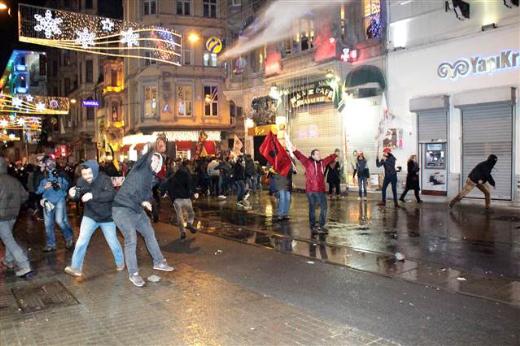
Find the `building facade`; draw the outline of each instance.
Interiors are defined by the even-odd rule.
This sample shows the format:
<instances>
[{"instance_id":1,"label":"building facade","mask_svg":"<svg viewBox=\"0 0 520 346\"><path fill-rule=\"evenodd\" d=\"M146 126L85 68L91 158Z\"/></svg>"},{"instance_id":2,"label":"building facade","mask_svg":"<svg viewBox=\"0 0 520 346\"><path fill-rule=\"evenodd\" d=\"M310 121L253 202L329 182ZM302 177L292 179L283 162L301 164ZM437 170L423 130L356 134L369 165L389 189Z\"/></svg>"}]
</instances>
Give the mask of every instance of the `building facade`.
<instances>
[{"instance_id":1,"label":"building facade","mask_svg":"<svg viewBox=\"0 0 520 346\"><path fill-rule=\"evenodd\" d=\"M125 136L123 140L123 150L127 158L135 159L146 142L158 133L165 133L169 141L169 156L192 158L196 155L196 148L201 130L222 150L227 148L227 137L234 132L234 125L230 116L230 105L224 93L225 79L225 66L218 58L218 51L210 42L215 42L222 47L226 32L227 3L223 0L124 0L124 20L172 28L183 36L181 66L158 63L152 60L125 59L124 65L126 101L123 105Z\"/></svg>"},{"instance_id":2,"label":"building facade","mask_svg":"<svg viewBox=\"0 0 520 346\"><path fill-rule=\"evenodd\" d=\"M405 133L403 149L397 153L402 166L408 156L417 153L420 161L423 194L453 196L460 189L471 169L490 154L498 155L498 161L493 174L498 185L492 192L493 199L518 202L520 198L520 125L517 98L520 85L520 12L517 6L499 1L471 2L469 7L455 8L440 3L412 1L408 3L391 2L388 41L389 48L387 74L389 88L388 97L388 110L396 115L396 127ZM470 197L483 197L477 192Z\"/></svg>"}]
</instances>

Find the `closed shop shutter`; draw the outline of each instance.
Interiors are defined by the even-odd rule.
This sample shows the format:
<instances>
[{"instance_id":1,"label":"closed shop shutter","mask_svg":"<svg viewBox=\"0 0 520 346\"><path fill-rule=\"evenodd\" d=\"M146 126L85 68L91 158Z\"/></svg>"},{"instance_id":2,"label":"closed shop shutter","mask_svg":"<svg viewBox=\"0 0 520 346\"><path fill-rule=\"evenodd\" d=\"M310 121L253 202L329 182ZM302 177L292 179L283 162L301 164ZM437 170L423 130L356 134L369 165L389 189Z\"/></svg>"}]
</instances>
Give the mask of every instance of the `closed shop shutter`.
<instances>
[{"instance_id":1,"label":"closed shop shutter","mask_svg":"<svg viewBox=\"0 0 520 346\"><path fill-rule=\"evenodd\" d=\"M307 112L297 113L290 120L290 137L293 143L304 155L309 156L312 149L319 149L322 157L323 158L333 153L336 148L341 148L342 144L342 125L341 116L333 106L320 106L313 107ZM305 179L303 166L297 161L297 168L298 174L293 176L293 182L296 188L305 189Z\"/></svg>"},{"instance_id":2,"label":"closed shop shutter","mask_svg":"<svg viewBox=\"0 0 520 346\"><path fill-rule=\"evenodd\" d=\"M480 162L485 160L490 154L494 154L498 157L498 161L492 173L492 175L496 182L496 189L491 189L492 198L506 200L511 200L512 182L513 132L513 109L510 102L498 102L496 103L491 103L471 105L461 107L462 114L463 154L463 181L467 177L472 169ZM476 189L468 196L483 198L483 194Z\"/></svg>"},{"instance_id":3,"label":"closed shop shutter","mask_svg":"<svg viewBox=\"0 0 520 346\"><path fill-rule=\"evenodd\" d=\"M438 109L417 111L418 133L418 137L419 143L436 142L447 142L447 129L448 125L447 118L447 111L445 108Z\"/></svg>"}]
</instances>

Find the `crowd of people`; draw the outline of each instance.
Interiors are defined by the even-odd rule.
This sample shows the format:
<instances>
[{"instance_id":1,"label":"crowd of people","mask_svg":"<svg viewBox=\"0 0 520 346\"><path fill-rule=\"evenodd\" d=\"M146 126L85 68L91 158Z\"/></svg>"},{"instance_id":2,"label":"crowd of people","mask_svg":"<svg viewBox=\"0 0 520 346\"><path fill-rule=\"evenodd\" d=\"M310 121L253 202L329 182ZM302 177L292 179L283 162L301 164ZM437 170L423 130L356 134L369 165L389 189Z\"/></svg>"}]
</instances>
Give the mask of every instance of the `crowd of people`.
<instances>
[{"instance_id":1,"label":"crowd of people","mask_svg":"<svg viewBox=\"0 0 520 346\"><path fill-rule=\"evenodd\" d=\"M66 274L78 277L82 276L83 263L90 239L97 229L101 230L112 252L117 272L127 269L130 281L139 288L146 284L140 275L136 253L137 235L141 235L152 258L154 270L169 271L175 270L165 259L158 244L152 223L158 221L161 199L167 195L174 207L176 220L181 239L186 239L186 230L194 234L198 232L194 222L195 217L192 200L204 194L223 201L235 195L237 208L250 209L249 196L262 188L268 178L269 193L277 198L277 211L274 222L288 221L293 187L292 179L296 171L296 159L302 164L305 176L305 190L308 201L309 224L312 235L327 233L327 192L325 181L329 184L328 192L331 198L339 198L342 172L339 149L322 159L320 150L314 148L308 157L286 139L285 144L292 161L288 174L282 175L271 167L264 168L249 155L232 153L218 157L202 158L196 160L176 159L164 159L165 143L159 140L134 164L124 163L119 168L112 162L99 164L95 159L81 162L76 165L64 165L50 156L40 157L37 164L28 164L23 161L12 163L0 156L0 237L5 246L4 266L15 271L17 277L33 276L28 256L13 237L13 228L22 207L32 212L33 216L43 218L46 240L43 252L55 252L57 246L55 230L56 226L61 230L66 249L73 250L71 262L65 269ZM384 148L381 158L376 157L376 166L384 169L380 207L386 207L386 190L390 184L395 208L399 208L409 190L414 190L418 204L422 202L419 195L419 165L414 154L408 159L405 191L398 200L396 159L390 148ZM487 209L490 205L490 193L485 183L495 186L491 172L497 161L496 155L490 155L488 159L476 166L469 175L463 190L449 203L451 208L477 186L485 195ZM359 199L367 201L368 160L360 150L356 156L353 179L357 176ZM78 215L82 211L79 236L75 242L67 211L69 202L76 205ZM124 176L124 182L119 186L110 178ZM123 234L123 245L118 241L117 228ZM320 208L318 220L315 212Z\"/></svg>"}]
</instances>

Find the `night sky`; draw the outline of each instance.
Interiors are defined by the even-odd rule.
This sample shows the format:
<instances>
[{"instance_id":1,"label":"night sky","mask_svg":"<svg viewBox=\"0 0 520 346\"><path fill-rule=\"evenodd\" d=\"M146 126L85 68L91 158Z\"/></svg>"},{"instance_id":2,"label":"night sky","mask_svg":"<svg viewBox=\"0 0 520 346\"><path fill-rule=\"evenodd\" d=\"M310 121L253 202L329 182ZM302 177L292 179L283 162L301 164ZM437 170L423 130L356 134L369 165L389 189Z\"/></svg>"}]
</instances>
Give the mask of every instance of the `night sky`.
<instances>
[{"instance_id":1,"label":"night sky","mask_svg":"<svg viewBox=\"0 0 520 346\"><path fill-rule=\"evenodd\" d=\"M21 1L11 0L1 0L4 2L11 8L11 17L5 12L0 12L0 76L3 72L13 49L26 49L41 50L43 47L30 44L22 43L18 41L17 20L17 13L18 3L23 3L32 5L43 6L45 5L45 0L25 0Z\"/></svg>"}]
</instances>

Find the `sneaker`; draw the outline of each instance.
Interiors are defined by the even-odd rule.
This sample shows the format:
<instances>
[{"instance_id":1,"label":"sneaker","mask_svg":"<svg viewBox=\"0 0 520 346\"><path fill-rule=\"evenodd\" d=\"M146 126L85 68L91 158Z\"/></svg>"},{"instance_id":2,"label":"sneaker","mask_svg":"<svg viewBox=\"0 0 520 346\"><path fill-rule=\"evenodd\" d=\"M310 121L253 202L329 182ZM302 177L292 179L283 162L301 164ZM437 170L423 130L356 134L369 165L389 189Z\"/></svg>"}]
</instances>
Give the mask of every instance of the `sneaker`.
<instances>
[{"instance_id":1,"label":"sneaker","mask_svg":"<svg viewBox=\"0 0 520 346\"><path fill-rule=\"evenodd\" d=\"M319 229L319 233L323 234L327 234L329 233L328 229L324 227L320 227Z\"/></svg>"},{"instance_id":2,"label":"sneaker","mask_svg":"<svg viewBox=\"0 0 520 346\"><path fill-rule=\"evenodd\" d=\"M116 270L119 272L124 270L125 268L125 264L121 264L123 265L116 266Z\"/></svg>"},{"instance_id":3,"label":"sneaker","mask_svg":"<svg viewBox=\"0 0 520 346\"><path fill-rule=\"evenodd\" d=\"M219 194L218 199L223 200L227 199L228 198L224 195L220 195Z\"/></svg>"},{"instance_id":4,"label":"sneaker","mask_svg":"<svg viewBox=\"0 0 520 346\"><path fill-rule=\"evenodd\" d=\"M19 277L24 277L26 276L32 272L31 268L24 268L26 269L21 269L17 271L16 272L16 276Z\"/></svg>"},{"instance_id":5,"label":"sneaker","mask_svg":"<svg viewBox=\"0 0 520 346\"><path fill-rule=\"evenodd\" d=\"M239 203L238 201L236 205L240 207L245 207L245 204L241 201L239 201Z\"/></svg>"},{"instance_id":6,"label":"sneaker","mask_svg":"<svg viewBox=\"0 0 520 346\"><path fill-rule=\"evenodd\" d=\"M185 240L186 238L186 232L182 231L180 233L180 240Z\"/></svg>"},{"instance_id":7,"label":"sneaker","mask_svg":"<svg viewBox=\"0 0 520 346\"><path fill-rule=\"evenodd\" d=\"M48 253L56 251L56 248L55 247L49 246L48 245L43 248L43 252Z\"/></svg>"},{"instance_id":8,"label":"sneaker","mask_svg":"<svg viewBox=\"0 0 520 346\"><path fill-rule=\"evenodd\" d=\"M65 267L64 272L72 276L76 277L80 277L82 276L82 272L74 269L70 266L66 266L68 267Z\"/></svg>"},{"instance_id":9,"label":"sneaker","mask_svg":"<svg viewBox=\"0 0 520 346\"><path fill-rule=\"evenodd\" d=\"M244 200L247 200L250 196L250 192L247 192L244 197Z\"/></svg>"},{"instance_id":10,"label":"sneaker","mask_svg":"<svg viewBox=\"0 0 520 346\"><path fill-rule=\"evenodd\" d=\"M193 226L192 224L189 224L185 227L193 234L194 234L198 232L198 229Z\"/></svg>"},{"instance_id":11,"label":"sneaker","mask_svg":"<svg viewBox=\"0 0 520 346\"><path fill-rule=\"evenodd\" d=\"M67 240L65 246L67 250L70 250L74 248L74 243L73 239L69 239L71 240Z\"/></svg>"},{"instance_id":12,"label":"sneaker","mask_svg":"<svg viewBox=\"0 0 520 346\"><path fill-rule=\"evenodd\" d=\"M135 273L129 276L129 280L136 286L138 287L142 287L145 285L145 281L143 279L139 274L140 273Z\"/></svg>"},{"instance_id":13,"label":"sneaker","mask_svg":"<svg viewBox=\"0 0 520 346\"><path fill-rule=\"evenodd\" d=\"M158 264L153 266L153 269L156 270L164 271L169 272L173 271L175 269L173 266L169 266L166 261L167 260L164 260Z\"/></svg>"}]
</instances>

